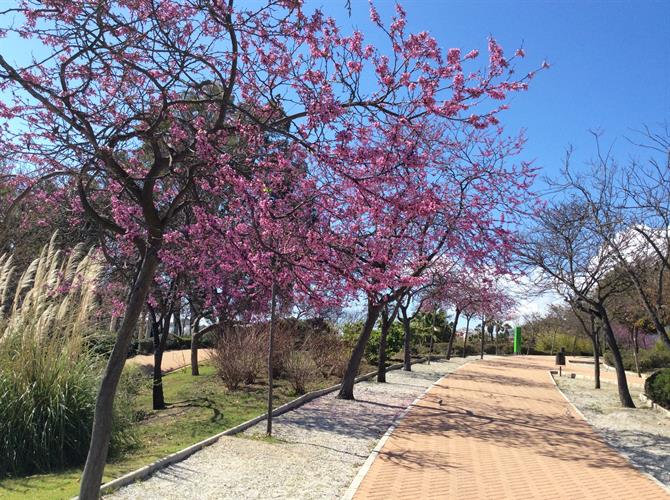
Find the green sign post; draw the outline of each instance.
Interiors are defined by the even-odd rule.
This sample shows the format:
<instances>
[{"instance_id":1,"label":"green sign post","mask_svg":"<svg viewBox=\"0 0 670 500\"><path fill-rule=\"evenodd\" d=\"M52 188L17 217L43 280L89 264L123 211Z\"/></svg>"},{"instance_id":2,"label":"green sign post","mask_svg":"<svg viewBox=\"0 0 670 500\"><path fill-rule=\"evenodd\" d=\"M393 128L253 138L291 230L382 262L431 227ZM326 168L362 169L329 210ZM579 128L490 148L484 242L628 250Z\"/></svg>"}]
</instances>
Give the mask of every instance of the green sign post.
<instances>
[{"instance_id":1,"label":"green sign post","mask_svg":"<svg viewBox=\"0 0 670 500\"><path fill-rule=\"evenodd\" d=\"M522 341L521 334L521 328L522 327L518 326L514 328L514 353L517 354L521 353L521 345Z\"/></svg>"}]
</instances>

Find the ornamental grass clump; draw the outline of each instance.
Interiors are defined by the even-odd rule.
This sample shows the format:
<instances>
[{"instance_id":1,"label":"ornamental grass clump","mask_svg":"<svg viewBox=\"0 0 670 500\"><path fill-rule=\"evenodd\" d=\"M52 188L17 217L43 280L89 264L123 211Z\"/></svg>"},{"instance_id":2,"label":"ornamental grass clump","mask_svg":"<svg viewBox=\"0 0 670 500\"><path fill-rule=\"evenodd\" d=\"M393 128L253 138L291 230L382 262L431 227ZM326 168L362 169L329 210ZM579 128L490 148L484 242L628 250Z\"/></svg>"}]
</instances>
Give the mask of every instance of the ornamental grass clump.
<instances>
[{"instance_id":1,"label":"ornamental grass clump","mask_svg":"<svg viewBox=\"0 0 670 500\"><path fill-rule=\"evenodd\" d=\"M56 235L22 275L18 276L12 265L12 256L0 256L0 379L0 476L29 474L82 464L86 459L92 426L97 391L102 371L102 360L88 349L87 336L95 327L96 290L101 276L101 265L91 252L86 252L83 246L77 246L66 256L56 247ZM120 398L122 405L117 407L112 447L116 452L133 443L133 438L128 429L130 411L120 407L129 403L129 398Z\"/></svg>"}]
</instances>

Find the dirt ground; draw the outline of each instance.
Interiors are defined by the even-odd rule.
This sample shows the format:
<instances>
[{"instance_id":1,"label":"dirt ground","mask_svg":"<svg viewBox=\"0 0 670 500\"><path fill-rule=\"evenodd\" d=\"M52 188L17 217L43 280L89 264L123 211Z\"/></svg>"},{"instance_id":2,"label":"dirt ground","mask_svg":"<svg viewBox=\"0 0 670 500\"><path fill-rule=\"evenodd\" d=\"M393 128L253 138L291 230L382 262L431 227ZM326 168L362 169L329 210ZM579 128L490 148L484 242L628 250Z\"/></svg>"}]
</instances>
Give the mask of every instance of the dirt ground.
<instances>
[{"instance_id":1,"label":"dirt ground","mask_svg":"<svg viewBox=\"0 0 670 500\"><path fill-rule=\"evenodd\" d=\"M182 350L168 351L163 354L163 359L161 364L163 373L165 373L190 365L190 350L188 349ZM138 355L128 359L127 363L144 367L153 368L154 358L153 354L149 355ZM213 353L213 349L199 349L198 354L199 361L203 361L209 359Z\"/></svg>"}]
</instances>

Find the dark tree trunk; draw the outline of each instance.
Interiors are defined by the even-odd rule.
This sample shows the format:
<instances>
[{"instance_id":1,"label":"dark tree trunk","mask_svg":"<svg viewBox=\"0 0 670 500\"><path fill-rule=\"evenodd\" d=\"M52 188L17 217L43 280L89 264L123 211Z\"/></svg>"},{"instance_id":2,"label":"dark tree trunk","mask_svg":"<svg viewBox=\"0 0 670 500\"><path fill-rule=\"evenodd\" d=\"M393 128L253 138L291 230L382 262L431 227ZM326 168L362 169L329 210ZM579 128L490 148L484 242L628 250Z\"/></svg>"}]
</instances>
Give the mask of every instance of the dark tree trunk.
<instances>
[{"instance_id":1,"label":"dark tree trunk","mask_svg":"<svg viewBox=\"0 0 670 500\"><path fill-rule=\"evenodd\" d=\"M381 305L374 305L368 300L368 308L366 320L364 326L350 357L342 382L341 388L337 396L339 399L352 400L354 399L353 389L360 365L362 359L365 351L365 347L369 339L370 335L379 316L381 309Z\"/></svg>"},{"instance_id":2,"label":"dark tree trunk","mask_svg":"<svg viewBox=\"0 0 670 500\"><path fill-rule=\"evenodd\" d=\"M389 327L389 318L388 307L386 304L381 312L381 328L380 341L378 351L378 359L377 382L384 383L386 382L386 360L387 338Z\"/></svg>"},{"instance_id":3,"label":"dark tree trunk","mask_svg":"<svg viewBox=\"0 0 670 500\"><path fill-rule=\"evenodd\" d=\"M402 316L402 321L404 333L404 350L403 371L411 371L411 327L410 320L407 314L407 308L401 308Z\"/></svg>"},{"instance_id":4,"label":"dark tree trunk","mask_svg":"<svg viewBox=\"0 0 670 500\"><path fill-rule=\"evenodd\" d=\"M99 496L99 490L107 457L112 425L112 411L116 391L126 359L132 336L137 324L138 319L144 308L158 265L158 247L150 247L147 251L132 288L122 322L118 332L115 344L107 364L101 383L96 402L92 433L86 462L81 479L79 499L84 500L97 500Z\"/></svg>"},{"instance_id":5,"label":"dark tree trunk","mask_svg":"<svg viewBox=\"0 0 670 500\"><path fill-rule=\"evenodd\" d=\"M181 320L181 308L177 304L177 308L174 312L174 313L175 334L178 336L183 336L183 326Z\"/></svg>"},{"instance_id":6,"label":"dark tree trunk","mask_svg":"<svg viewBox=\"0 0 670 500\"><path fill-rule=\"evenodd\" d=\"M153 374L152 397L152 405L154 410L158 410L165 409L165 404L163 387L162 382L162 360L169 334L170 322L172 315L170 311L163 313L161 321L157 321L154 313L152 311L152 316L154 324L154 332L153 336L154 342L154 363Z\"/></svg>"},{"instance_id":7,"label":"dark tree trunk","mask_svg":"<svg viewBox=\"0 0 670 500\"><path fill-rule=\"evenodd\" d=\"M637 374L641 379L641 373L639 361L639 331L637 327L633 325L633 346L634 358L636 369Z\"/></svg>"},{"instance_id":8,"label":"dark tree trunk","mask_svg":"<svg viewBox=\"0 0 670 500\"><path fill-rule=\"evenodd\" d=\"M613 356L616 373L619 397L622 406L628 408L636 408L630 394L627 382L625 370L619 349L609 321L608 315L604 307L598 306L598 314L602 321L608 346Z\"/></svg>"},{"instance_id":9,"label":"dark tree trunk","mask_svg":"<svg viewBox=\"0 0 670 500\"><path fill-rule=\"evenodd\" d=\"M460 314L460 310L456 307L453 326L449 340L448 345L446 356L446 360L450 360L452 353L453 346L454 340L456 336L457 326L459 319Z\"/></svg>"},{"instance_id":10,"label":"dark tree trunk","mask_svg":"<svg viewBox=\"0 0 670 500\"><path fill-rule=\"evenodd\" d=\"M600 363L598 335L597 334L592 337L593 346L594 350L594 369L595 389L601 389L600 374Z\"/></svg>"},{"instance_id":11,"label":"dark tree trunk","mask_svg":"<svg viewBox=\"0 0 670 500\"><path fill-rule=\"evenodd\" d=\"M484 346L486 330L485 325L485 320L483 316L482 318L481 341L480 350L480 359L484 359Z\"/></svg>"},{"instance_id":12,"label":"dark tree trunk","mask_svg":"<svg viewBox=\"0 0 670 500\"><path fill-rule=\"evenodd\" d=\"M191 310L191 322L190 326L191 344L190 349L191 371L192 376L199 376L199 371L198 352L200 331L199 333L200 316L196 314L193 308Z\"/></svg>"},{"instance_id":13,"label":"dark tree trunk","mask_svg":"<svg viewBox=\"0 0 670 500\"><path fill-rule=\"evenodd\" d=\"M461 357L465 358L467 355L467 343L469 331L469 326L471 318L469 315L466 319L466 329L464 337L463 356Z\"/></svg>"},{"instance_id":14,"label":"dark tree trunk","mask_svg":"<svg viewBox=\"0 0 670 500\"><path fill-rule=\"evenodd\" d=\"M271 310L268 341L268 355L267 359L268 371L268 387L267 410L267 425L266 432L268 436L272 436L273 410L273 368L274 346L275 313L276 307L276 284L273 278L271 293Z\"/></svg>"}]
</instances>

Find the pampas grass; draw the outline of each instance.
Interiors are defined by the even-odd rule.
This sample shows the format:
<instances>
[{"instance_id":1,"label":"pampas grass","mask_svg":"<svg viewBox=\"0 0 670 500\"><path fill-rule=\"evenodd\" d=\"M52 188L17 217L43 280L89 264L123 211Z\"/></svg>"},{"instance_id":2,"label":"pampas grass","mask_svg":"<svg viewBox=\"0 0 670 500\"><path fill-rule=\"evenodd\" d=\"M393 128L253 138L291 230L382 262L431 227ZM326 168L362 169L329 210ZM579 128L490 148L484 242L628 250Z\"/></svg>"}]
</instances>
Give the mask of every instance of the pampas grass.
<instances>
[{"instance_id":1,"label":"pampas grass","mask_svg":"<svg viewBox=\"0 0 670 500\"><path fill-rule=\"evenodd\" d=\"M104 362L88 349L87 339L97 328L96 310L97 292L102 274L102 265L92 252L79 245L66 255L57 247L57 234L18 278L10 255L0 256L0 475L33 473L82 464L86 457L93 419L98 385ZM132 443L132 435L127 432L129 410L117 407L116 428L112 442L112 450L117 450ZM129 401L122 397L119 401Z\"/></svg>"}]
</instances>

